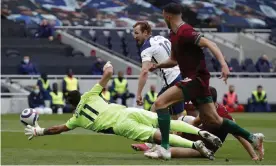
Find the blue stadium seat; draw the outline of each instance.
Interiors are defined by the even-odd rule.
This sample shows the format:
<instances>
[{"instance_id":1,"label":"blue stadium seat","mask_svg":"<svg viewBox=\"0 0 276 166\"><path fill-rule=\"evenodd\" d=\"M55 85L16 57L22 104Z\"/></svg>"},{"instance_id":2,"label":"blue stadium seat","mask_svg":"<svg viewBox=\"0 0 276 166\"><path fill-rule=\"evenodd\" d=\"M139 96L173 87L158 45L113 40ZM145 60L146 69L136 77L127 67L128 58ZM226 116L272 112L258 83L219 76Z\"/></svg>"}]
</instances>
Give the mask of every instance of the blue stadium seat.
<instances>
[{"instance_id":1,"label":"blue stadium seat","mask_svg":"<svg viewBox=\"0 0 276 166\"><path fill-rule=\"evenodd\" d=\"M254 64L252 59L246 58L244 61L244 65L247 66L253 64Z\"/></svg>"},{"instance_id":2,"label":"blue stadium seat","mask_svg":"<svg viewBox=\"0 0 276 166\"><path fill-rule=\"evenodd\" d=\"M238 65L239 67L239 63L237 59L235 58L231 58L230 62L230 66L233 66L231 67L236 66Z\"/></svg>"},{"instance_id":3,"label":"blue stadium seat","mask_svg":"<svg viewBox=\"0 0 276 166\"><path fill-rule=\"evenodd\" d=\"M246 66L246 71L249 72L258 72L254 64L250 64Z\"/></svg>"}]
</instances>

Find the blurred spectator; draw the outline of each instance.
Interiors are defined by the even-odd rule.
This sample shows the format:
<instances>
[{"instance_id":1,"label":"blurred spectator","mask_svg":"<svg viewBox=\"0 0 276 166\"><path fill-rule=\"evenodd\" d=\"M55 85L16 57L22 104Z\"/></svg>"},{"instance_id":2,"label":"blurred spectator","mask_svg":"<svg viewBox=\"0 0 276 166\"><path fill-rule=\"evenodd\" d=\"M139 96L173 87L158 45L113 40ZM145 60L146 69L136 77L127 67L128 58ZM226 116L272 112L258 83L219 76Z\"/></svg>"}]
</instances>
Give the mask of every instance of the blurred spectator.
<instances>
[{"instance_id":1,"label":"blurred spectator","mask_svg":"<svg viewBox=\"0 0 276 166\"><path fill-rule=\"evenodd\" d=\"M29 107L35 109L40 114L52 114L52 109L47 107L45 107L45 103L44 102L42 93L40 91L38 86L35 86L33 91L29 94L28 99L28 101Z\"/></svg>"},{"instance_id":2,"label":"blurred spectator","mask_svg":"<svg viewBox=\"0 0 276 166\"><path fill-rule=\"evenodd\" d=\"M34 75L38 74L37 68L35 66L31 61L30 63L30 57L28 56L24 56L23 60L20 65L19 70L19 74L30 75Z\"/></svg>"},{"instance_id":3,"label":"blurred spectator","mask_svg":"<svg viewBox=\"0 0 276 166\"><path fill-rule=\"evenodd\" d=\"M127 74L128 75L132 75L132 69L129 65L126 70Z\"/></svg>"},{"instance_id":4,"label":"blurred spectator","mask_svg":"<svg viewBox=\"0 0 276 166\"><path fill-rule=\"evenodd\" d=\"M248 111L251 112L270 112L271 110L270 106L267 102L267 96L265 91L264 91L262 86L260 84L257 88L257 90L253 91L252 94L251 98L249 99L248 106Z\"/></svg>"},{"instance_id":5,"label":"blurred spectator","mask_svg":"<svg viewBox=\"0 0 276 166\"><path fill-rule=\"evenodd\" d=\"M150 86L150 91L148 92L147 93L144 98L144 108L145 110L149 110L150 111L152 104L156 101L158 93L156 93L156 87L153 85Z\"/></svg>"},{"instance_id":6,"label":"blurred spectator","mask_svg":"<svg viewBox=\"0 0 276 166\"><path fill-rule=\"evenodd\" d=\"M118 73L118 77L113 80L111 88L112 94L112 98L115 103L119 97L122 101L122 105L127 105L126 102L128 98L134 98L135 96L134 94L129 92L127 88L128 88L128 83L126 79L125 79L122 71L119 71Z\"/></svg>"},{"instance_id":7,"label":"blurred spectator","mask_svg":"<svg viewBox=\"0 0 276 166\"><path fill-rule=\"evenodd\" d=\"M244 107L238 103L238 97L236 93L235 94L235 89L234 85L230 85L229 88L229 92L225 94L224 93L223 104L229 112L242 112L244 111Z\"/></svg>"},{"instance_id":8,"label":"blurred spectator","mask_svg":"<svg viewBox=\"0 0 276 166\"><path fill-rule=\"evenodd\" d=\"M50 83L49 81L46 73L42 73L40 78L39 78L37 82L37 86L39 87L41 93L42 93L44 100L50 100L50 90L51 92Z\"/></svg>"},{"instance_id":9,"label":"blurred spectator","mask_svg":"<svg viewBox=\"0 0 276 166\"><path fill-rule=\"evenodd\" d=\"M47 38L51 41L53 40L54 30L54 29L46 19L43 19L41 23L36 34L35 35L36 37L43 38Z\"/></svg>"},{"instance_id":10,"label":"blurred spectator","mask_svg":"<svg viewBox=\"0 0 276 166\"><path fill-rule=\"evenodd\" d=\"M258 72L266 72L268 71L273 72L273 67L271 63L270 61L269 63L268 56L264 54L264 55L261 56L256 63L256 65L255 65ZM266 69L268 70L265 70Z\"/></svg>"},{"instance_id":11,"label":"blurred spectator","mask_svg":"<svg viewBox=\"0 0 276 166\"><path fill-rule=\"evenodd\" d=\"M101 58L97 58L97 59L93 66L92 67L92 75L102 75L103 73L103 67L104 63L102 59Z\"/></svg>"},{"instance_id":12,"label":"blurred spectator","mask_svg":"<svg viewBox=\"0 0 276 166\"><path fill-rule=\"evenodd\" d=\"M63 92L65 96L65 99L68 93L69 92L75 90L79 90L79 86L77 78L76 79L73 75L73 73L72 69L68 69L67 74L68 75L64 77L62 84L63 90Z\"/></svg>"},{"instance_id":13,"label":"blurred spectator","mask_svg":"<svg viewBox=\"0 0 276 166\"><path fill-rule=\"evenodd\" d=\"M54 89L52 90L54 91L50 92L51 100L51 107L53 111L53 113L63 114L61 113L63 113L64 103L64 97L62 92L60 91L58 91L58 85L57 83L53 83L52 88Z\"/></svg>"},{"instance_id":14,"label":"blurred spectator","mask_svg":"<svg viewBox=\"0 0 276 166\"><path fill-rule=\"evenodd\" d=\"M103 97L106 101L110 102L111 98L111 94L106 87L102 89L104 90L101 92L102 99Z\"/></svg>"}]
</instances>

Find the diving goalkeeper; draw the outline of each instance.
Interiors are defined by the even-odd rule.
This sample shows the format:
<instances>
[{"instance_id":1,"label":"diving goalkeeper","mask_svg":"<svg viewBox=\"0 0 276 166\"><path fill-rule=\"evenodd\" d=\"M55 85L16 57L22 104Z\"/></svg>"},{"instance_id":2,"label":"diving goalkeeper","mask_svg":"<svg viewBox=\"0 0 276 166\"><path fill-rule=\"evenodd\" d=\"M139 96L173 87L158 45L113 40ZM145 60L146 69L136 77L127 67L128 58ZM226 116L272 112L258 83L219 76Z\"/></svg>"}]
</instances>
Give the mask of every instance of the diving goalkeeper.
<instances>
[{"instance_id":1,"label":"diving goalkeeper","mask_svg":"<svg viewBox=\"0 0 276 166\"><path fill-rule=\"evenodd\" d=\"M97 132L104 133L113 134L126 137L127 138L138 141L149 142L160 144L161 138L161 134L158 128L157 115L158 114L141 109L135 108L128 108L122 105L108 103L100 95L104 87L105 88L113 73L113 67L109 61L103 67L104 72L102 77L98 83L89 91L81 95L79 91L75 91L69 92L67 101L75 108L75 113L65 124L54 126L47 128L42 128L37 124L33 126L28 125L25 129L25 135L29 136L28 138L30 141L33 137L47 135L53 135L72 130L79 127ZM175 148L191 148L191 150L196 151L209 159L213 159L213 153L205 147L204 143L200 140L195 142L182 138L179 136L171 134L169 137L169 144ZM182 121L177 121L171 120L171 130L174 131L188 133L200 136L216 146L221 146L221 142L219 138L208 132L199 129ZM168 155L163 158L168 159L175 156L172 156L169 152Z\"/></svg>"}]
</instances>

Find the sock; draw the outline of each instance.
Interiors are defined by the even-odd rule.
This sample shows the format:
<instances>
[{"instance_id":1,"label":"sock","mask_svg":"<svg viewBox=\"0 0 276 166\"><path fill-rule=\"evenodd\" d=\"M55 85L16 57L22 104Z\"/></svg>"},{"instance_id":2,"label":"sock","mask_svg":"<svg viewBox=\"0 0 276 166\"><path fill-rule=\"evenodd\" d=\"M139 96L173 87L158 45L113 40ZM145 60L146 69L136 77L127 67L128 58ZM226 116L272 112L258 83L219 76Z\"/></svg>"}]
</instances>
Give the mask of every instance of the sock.
<instances>
[{"instance_id":1,"label":"sock","mask_svg":"<svg viewBox=\"0 0 276 166\"><path fill-rule=\"evenodd\" d=\"M171 134L169 136L169 143L171 146L178 147L189 148L193 148L193 142L189 140L183 138L177 135Z\"/></svg>"},{"instance_id":2,"label":"sock","mask_svg":"<svg viewBox=\"0 0 276 166\"><path fill-rule=\"evenodd\" d=\"M171 120L171 126L170 126L172 131L182 132L192 134L198 135L198 133L200 130L200 129L182 121L178 120Z\"/></svg>"},{"instance_id":3,"label":"sock","mask_svg":"<svg viewBox=\"0 0 276 166\"><path fill-rule=\"evenodd\" d=\"M162 138L161 142L161 146L165 148L166 149L170 148L169 147L169 140L170 124L170 116L169 112L167 108L163 109L156 110L158 117L158 121L159 127L161 134Z\"/></svg>"},{"instance_id":4,"label":"sock","mask_svg":"<svg viewBox=\"0 0 276 166\"><path fill-rule=\"evenodd\" d=\"M253 139L253 135L249 132L246 130L242 128L234 122L228 119L224 118L223 117L223 122L220 128L225 131L234 135L240 136L242 137L251 143L253 142L252 139Z\"/></svg>"}]
</instances>

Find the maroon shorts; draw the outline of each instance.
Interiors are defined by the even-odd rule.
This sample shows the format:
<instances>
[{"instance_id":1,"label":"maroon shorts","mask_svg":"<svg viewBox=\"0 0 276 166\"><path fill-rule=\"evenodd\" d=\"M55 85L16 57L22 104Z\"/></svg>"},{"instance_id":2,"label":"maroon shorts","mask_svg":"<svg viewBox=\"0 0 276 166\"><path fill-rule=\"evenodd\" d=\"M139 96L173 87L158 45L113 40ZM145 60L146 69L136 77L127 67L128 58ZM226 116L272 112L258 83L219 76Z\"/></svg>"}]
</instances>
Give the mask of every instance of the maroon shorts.
<instances>
[{"instance_id":1,"label":"maroon shorts","mask_svg":"<svg viewBox=\"0 0 276 166\"><path fill-rule=\"evenodd\" d=\"M205 79L197 77L198 78L192 79L186 79L179 82L175 84L177 87L181 88L183 93L184 99L184 101L193 101L191 102L195 105L201 104L210 103L214 102L212 100L211 93L209 89L209 78L207 79Z\"/></svg>"}]
</instances>

